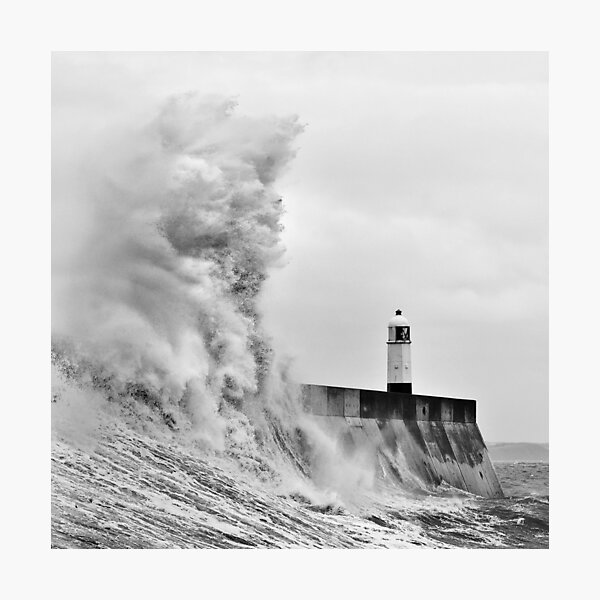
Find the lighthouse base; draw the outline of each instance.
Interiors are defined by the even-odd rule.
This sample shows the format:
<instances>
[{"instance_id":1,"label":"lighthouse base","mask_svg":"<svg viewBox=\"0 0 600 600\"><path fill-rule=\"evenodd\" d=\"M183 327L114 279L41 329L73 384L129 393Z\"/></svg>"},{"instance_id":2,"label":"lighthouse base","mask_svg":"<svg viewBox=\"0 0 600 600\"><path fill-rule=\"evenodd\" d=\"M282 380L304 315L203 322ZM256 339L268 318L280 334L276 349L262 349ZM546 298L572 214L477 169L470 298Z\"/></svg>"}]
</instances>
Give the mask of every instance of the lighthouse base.
<instances>
[{"instance_id":1,"label":"lighthouse base","mask_svg":"<svg viewBox=\"0 0 600 600\"><path fill-rule=\"evenodd\" d=\"M444 482L453 487L488 498L503 497L503 493L476 421L476 401L470 400L315 385L302 385L303 404L345 452L363 457L371 457L374 468L381 470L383 475L398 477L400 485L407 485L416 478L426 487L434 488Z\"/></svg>"},{"instance_id":2,"label":"lighthouse base","mask_svg":"<svg viewBox=\"0 0 600 600\"><path fill-rule=\"evenodd\" d=\"M412 394L412 383L387 383L387 391L390 392Z\"/></svg>"}]
</instances>

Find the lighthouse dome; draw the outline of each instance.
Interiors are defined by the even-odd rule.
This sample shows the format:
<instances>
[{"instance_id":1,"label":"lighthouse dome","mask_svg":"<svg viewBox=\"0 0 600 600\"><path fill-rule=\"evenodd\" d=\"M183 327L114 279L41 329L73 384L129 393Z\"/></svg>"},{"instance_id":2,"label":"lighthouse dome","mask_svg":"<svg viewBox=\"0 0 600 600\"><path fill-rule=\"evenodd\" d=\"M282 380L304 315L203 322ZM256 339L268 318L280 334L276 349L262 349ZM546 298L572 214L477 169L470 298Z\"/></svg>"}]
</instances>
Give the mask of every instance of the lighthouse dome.
<instances>
[{"instance_id":1,"label":"lighthouse dome","mask_svg":"<svg viewBox=\"0 0 600 600\"><path fill-rule=\"evenodd\" d=\"M388 327L410 326L409 325L409 323L407 319L403 316L402 315L400 310L396 311L396 315L389 321Z\"/></svg>"}]
</instances>

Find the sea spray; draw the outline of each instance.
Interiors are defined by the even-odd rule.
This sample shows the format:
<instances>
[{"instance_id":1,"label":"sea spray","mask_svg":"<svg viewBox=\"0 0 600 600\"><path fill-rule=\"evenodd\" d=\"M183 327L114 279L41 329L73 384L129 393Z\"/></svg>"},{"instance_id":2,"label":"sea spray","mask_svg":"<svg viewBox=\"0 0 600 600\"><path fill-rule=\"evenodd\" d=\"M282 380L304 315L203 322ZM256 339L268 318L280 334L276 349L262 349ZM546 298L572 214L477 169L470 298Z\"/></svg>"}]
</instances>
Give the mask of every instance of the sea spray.
<instances>
[{"instance_id":1,"label":"sea spray","mask_svg":"<svg viewBox=\"0 0 600 600\"><path fill-rule=\"evenodd\" d=\"M303 128L297 118L253 118L237 115L234 100L188 93L168 99L151 122L139 127L105 133L104 139L93 139L78 161L56 165L56 179L64 183L53 188L53 209L63 216L53 231L53 352L55 399L53 429L78 444L101 426L98 398L102 397L136 428L169 429L179 444L193 443L204 451L216 451L253 476L306 496L324 493L347 499L362 485L372 486L372 465L356 457L346 461L339 447L299 405L299 387L290 380L285 360L276 359L262 326L256 300L270 269L280 264L283 251L281 240L283 204L273 185L295 155L294 141Z\"/></svg>"},{"instance_id":2,"label":"sea spray","mask_svg":"<svg viewBox=\"0 0 600 600\"><path fill-rule=\"evenodd\" d=\"M236 116L234 101L188 94L169 99L153 122L130 135L124 144L120 139L104 141L102 147L90 147L78 166L79 194L54 195L53 204L63 214L79 215L75 223L65 219L53 234L53 241L58 248L59 262L53 265L53 343L58 352L77 347L77 360L93 367L94 375L117 393L127 393L132 384L145 391L175 422L187 418L200 438L214 447L222 447L225 424L219 416L220 404L256 395L270 367L271 349L261 329L255 298L270 268L276 265L283 251L280 241L282 203L273 188L274 180L294 155L293 141L302 128L295 117L280 119L254 119ZM69 234L81 225L86 235L75 235L71 246Z\"/></svg>"}]
</instances>

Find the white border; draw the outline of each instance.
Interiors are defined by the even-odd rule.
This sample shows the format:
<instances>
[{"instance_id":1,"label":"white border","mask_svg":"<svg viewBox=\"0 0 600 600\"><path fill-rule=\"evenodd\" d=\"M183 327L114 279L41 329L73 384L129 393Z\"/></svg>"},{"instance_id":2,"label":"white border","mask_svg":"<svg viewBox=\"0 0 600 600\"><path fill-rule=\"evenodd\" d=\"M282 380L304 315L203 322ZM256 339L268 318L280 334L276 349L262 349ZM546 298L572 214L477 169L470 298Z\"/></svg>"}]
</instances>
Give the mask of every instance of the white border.
<instances>
[{"instance_id":1,"label":"white border","mask_svg":"<svg viewBox=\"0 0 600 600\"><path fill-rule=\"evenodd\" d=\"M532 597L553 596L588 597L593 589L590 542L595 543L595 465L587 463L591 433L597 389L589 384L596 363L591 343L597 299L596 234L598 105L596 19L586 3L518 2L282 2L121 2L25 2L4 12L3 68L3 161L7 183L3 206L3 363L5 367L3 453L3 514L9 525L4 547L11 560L5 564L7 597L177 597L369 597L392 594L425 597ZM551 86L551 434L552 456L551 551L110 551L49 551L49 464L48 351L50 326L49 79L51 49L325 50L550 50ZM567 323L568 340L557 338L554 325Z\"/></svg>"}]
</instances>

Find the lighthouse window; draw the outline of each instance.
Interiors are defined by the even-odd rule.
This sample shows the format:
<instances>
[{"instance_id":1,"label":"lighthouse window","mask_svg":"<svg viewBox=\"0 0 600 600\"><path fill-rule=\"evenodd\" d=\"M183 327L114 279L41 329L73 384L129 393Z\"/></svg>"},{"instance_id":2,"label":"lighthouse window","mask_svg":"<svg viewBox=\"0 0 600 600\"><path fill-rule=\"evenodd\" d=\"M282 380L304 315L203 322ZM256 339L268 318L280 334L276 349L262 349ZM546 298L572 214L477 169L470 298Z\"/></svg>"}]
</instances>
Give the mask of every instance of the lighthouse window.
<instances>
[{"instance_id":1,"label":"lighthouse window","mask_svg":"<svg viewBox=\"0 0 600 600\"><path fill-rule=\"evenodd\" d=\"M396 341L409 341L409 327L402 326L400 327L396 327Z\"/></svg>"}]
</instances>

